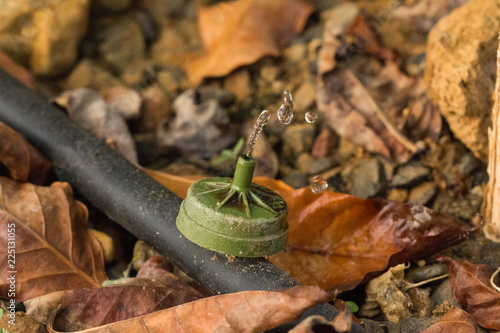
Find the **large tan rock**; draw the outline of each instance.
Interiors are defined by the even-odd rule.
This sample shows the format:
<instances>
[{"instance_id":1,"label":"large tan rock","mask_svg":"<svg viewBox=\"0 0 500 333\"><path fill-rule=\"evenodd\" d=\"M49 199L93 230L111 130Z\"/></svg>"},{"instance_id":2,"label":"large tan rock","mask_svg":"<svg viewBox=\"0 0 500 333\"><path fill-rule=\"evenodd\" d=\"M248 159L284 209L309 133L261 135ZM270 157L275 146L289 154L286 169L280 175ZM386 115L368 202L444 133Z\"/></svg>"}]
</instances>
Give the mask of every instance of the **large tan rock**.
<instances>
[{"instance_id":1,"label":"large tan rock","mask_svg":"<svg viewBox=\"0 0 500 333\"><path fill-rule=\"evenodd\" d=\"M499 20L500 16L500 0L473 0L452 12L441 20L431 31L429 35L427 51L427 64L425 74L425 78L432 99L439 107L443 115L447 120L454 135L466 145L477 157L486 162L488 158L488 141L487 130L491 122L492 98L495 83L496 63L496 53L500 28Z\"/></svg>"},{"instance_id":2,"label":"large tan rock","mask_svg":"<svg viewBox=\"0 0 500 333\"><path fill-rule=\"evenodd\" d=\"M0 44L3 49L14 57L18 54L24 58L29 57L28 61L32 71L36 74L50 76L58 75L68 70L74 63L77 58L78 44L87 31L87 27L89 7L89 0L0 0L0 35L9 36L6 42ZM24 50L22 54L16 51L20 43L24 46L29 45L30 50ZM26 59L19 59L22 63Z\"/></svg>"}]
</instances>

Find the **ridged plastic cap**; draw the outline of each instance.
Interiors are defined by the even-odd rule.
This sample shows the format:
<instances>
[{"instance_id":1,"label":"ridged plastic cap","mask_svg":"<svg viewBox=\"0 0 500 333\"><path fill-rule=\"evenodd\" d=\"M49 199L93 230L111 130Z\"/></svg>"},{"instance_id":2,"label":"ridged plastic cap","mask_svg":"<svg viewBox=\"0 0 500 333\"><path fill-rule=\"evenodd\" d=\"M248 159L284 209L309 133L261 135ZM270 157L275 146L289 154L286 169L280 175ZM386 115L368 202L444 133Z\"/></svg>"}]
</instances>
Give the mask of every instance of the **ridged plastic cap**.
<instances>
[{"instance_id":1,"label":"ridged plastic cap","mask_svg":"<svg viewBox=\"0 0 500 333\"><path fill-rule=\"evenodd\" d=\"M285 249L288 231L286 202L276 193L263 186L251 183L256 161L251 157L243 155L238 160L234 178L206 178L191 185L186 198L182 204L177 219L177 226L183 235L195 243L205 248L232 256L253 257L259 257L273 254Z\"/></svg>"}]
</instances>

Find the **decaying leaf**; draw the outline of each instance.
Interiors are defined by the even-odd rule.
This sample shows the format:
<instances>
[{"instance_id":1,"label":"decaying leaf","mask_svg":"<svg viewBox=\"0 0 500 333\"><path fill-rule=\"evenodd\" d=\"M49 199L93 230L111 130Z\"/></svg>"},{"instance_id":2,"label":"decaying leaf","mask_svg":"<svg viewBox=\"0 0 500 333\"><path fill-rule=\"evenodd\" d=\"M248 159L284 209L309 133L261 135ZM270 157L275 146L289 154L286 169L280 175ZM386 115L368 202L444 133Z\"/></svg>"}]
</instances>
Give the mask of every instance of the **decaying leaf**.
<instances>
[{"instance_id":1,"label":"decaying leaf","mask_svg":"<svg viewBox=\"0 0 500 333\"><path fill-rule=\"evenodd\" d=\"M71 187L67 183L55 182L49 187L36 186L28 183L22 184L0 176L0 297L7 297L9 286L7 278L12 263L16 271L16 300L21 301L56 291L98 286L106 279L102 249L95 238L90 235L86 228L88 210L82 203L73 199ZM8 229L15 229L15 241L16 255L13 259L7 255L9 236Z\"/></svg>"},{"instance_id":2,"label":"decaying leaf","mask_svg":"<svg viewBox=\"0 0 500 333\"><path fill-rule=\"evenodd\" d=\"M157 127L157 140L159 149L163 151L172 150L178 151L181 155L190 157L199 156L207 158L215 155L237 139L229 130L229 126L230 121L228 116L217 100L213 98L202 101L198 91L192 89L186 91L180 95L173 101L173 107L176 115L174 119L165 118Z\"/></svg>"},{"instance_id":3,"label":"decaying leaf","mask_svg":"<svg viewBox=\"0 0 500 333\"><path fill-rule=\"evenodd\" d=\"M433 325L422 332L423 333L454 333L458 332L463 333L477 333L477 327L476 323L474 319L471 315L459 308L455 308L444 316L439 323Z\"/></svg>"},{"instance_id":4,"label":"decaying leaf","mask_svg":"<svg viewBox=\"0 0 500 333\"><path fill-rule=\"evenodd\" d=\"M318 57L318 85L317 102L318 108L324 115L326 123L340 135L357 144L363 146L370 151L376 152L400 162L404 162L419 149L408 137L414 140L421 140L427 137L437 140L441 131L442 120L438 109L430 100L425 86L420 78L410 78L400 71L397 64L390 60L383 62L365 54L345 55L349 60L338 64L334 59L343 43L337 38L341 32L332 28L333 25L326 24L324 32L325 43Z\"/></svg>"},{"instance_id":5,"label":"decaying leaf","mask_svg":"<svg viewBox=\"0 0 500 333\"><path fill-rule=\"evenodd\" d=\"M20 311L13 313L7 312L4 307L3 315L0 318L0 329L4 328L6 333L46 333L45 325L37 321L25 313Z\"/></svg>"},{"instance_id":6,"label":"decaying leaf","mask_svg":"<svg viewBox=\"0 0 500 333\"><path fill-rule=\"evenodd\" d=\"M202 296L197 290L183 282L173 274L160 268L154 262L151 266L147 261L139 272L137 278L125 279L116 284L99 288L89 288L56 292L28 300L25 304L27 313L40 322L47 323L56 310L61 307L53 323L54 329L66 332L70 331L87 329L113 323L118 321L125 320L200 299ZM162 261L161 257L149 260Z\"/></svg>"},{"instance_id":7,"label":"decaying leaf","mask_svg":"<svg viewBox=\"0 0 500 333\"><path fill-rule=\"evenodd\" d=\"M500 330L500 294L491 285L489 281L492 274L492 270L488 265L482 264L473 264L468 262L455 260L448 257L441 256L437 259L448 267L453 295L458 304L477 321L480 326L490 329Z\"/></svg>"},{"instance_id":8,"label":"decaying leaf","mask_svg":"<svg viewBox=\"0 0 500 333\"><path fill-rule=\"evenodd\" d=\"M289 235L286 250L270 257L271 262L305 285L318 285L326 290L335 289L340 292L352 289L362 281L370 279L389 267L429 256L466 239L474 230L455 218L434 212L424 206L398 203L381 199L361 199L353 196L325 191L320 194L314 194L309 187L295 190L281 181L263 177L255 177L253 181L277 192L288 204ZM164 173L162 178L149 174L167 187L177 180ZM185 193L185 189L178 188L178 182L173 189L176 193Z\"/></svg>"},{"instance_id":9,"label":"decaying leaf","mask_svg":"<svg viewBox=\"0 0 500 333\"><path fill-rule=\"evenodd\" d=\"M215 76L223 76L240 66L250 64L267 55L277 56L282 48L286 46L290 39L303 29L307 19L313 10L312 2L305 0L239 0L232 2L225 2L209 7L203 7L199 10L198 17L199 30L207 51L206 55L192 62L187 68L190 79L193 84L198 84L204 77Z\"/></svg>"},{"instance_id":10,"label":"decaying leaf","mask_svg":"<svg viewBox=\"0 0 500 333\"><path fill-rule=\"evenodd\" d=\"M137 333L156 332L260 332L268 330L298 318L302 312L319 303L324 303L331 300L331 295L316 286L298 286L282 291L247 291L231 294L220 295L206 298L168 309L154 312L146 315L84 331L86 333L133 332ZM48 328L49 332L55 332L50 322Z\"/></svg>"},{"instance_id":11,"label":"decaying leaf","mask_svg":"<svg viewBox=\"0 0 500 333\"><path fill-rule=\"evenodd\" d=\"M58 105L65 107L71 119L77 122L83 127L92 133L98 138L104 141L131 162L138 164L138 159L134 140L123 117L118 108L108 104L102 99L98 93L90 89L84 88L79 88L74 90L64 92L59 96L55 100Z\"/></svg>"},{"instance_id":12,"label":"decaying leaf","mask_svg":"<svg viewBox=\"0 0 500 333\"><path fill-rule=\"evenodd\" d=\"M15 78L24 84L24 85L33 90L35 89L34 83L34 79L30 72L24 67L18 64L11 58L7 54L0 50L0 68L4 69L8 73Z\"/></svg>"},{"instance_id":13,"label":"decaying leaf","mask_svg":"<svg viewBox=\"0 0 500 333\"><path fill-rule=\"evenodd\" d=\"M24 137L0 121L0 164L2 164L9 170L11 178L18 181L23 182L29 181L36 184L43 184L47 177L48 172L52 164L32 146L28 143Z\"/></svg>"},{"instance_id":14,"label":"decaying leaf","mask_svg":"<svg viewBox=\"0 0 500 333\"><path fill-rule=\"evenodd\" d=\"M317 315L308 317L291 330L290 329L289 333L347 333L351 332L352 317L349 311L345 310L340 313L334 320L330 322L322 316L317 316Z\"/></svg>"}]
</instances>

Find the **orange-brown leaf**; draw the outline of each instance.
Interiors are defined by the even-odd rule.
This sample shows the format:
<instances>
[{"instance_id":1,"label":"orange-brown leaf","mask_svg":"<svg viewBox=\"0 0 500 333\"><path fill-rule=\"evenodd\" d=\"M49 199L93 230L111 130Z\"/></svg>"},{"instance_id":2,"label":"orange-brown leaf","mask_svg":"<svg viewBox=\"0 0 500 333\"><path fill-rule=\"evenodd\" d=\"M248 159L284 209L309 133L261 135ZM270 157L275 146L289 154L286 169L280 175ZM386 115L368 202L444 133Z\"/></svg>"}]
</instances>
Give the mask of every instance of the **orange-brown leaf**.
<instances>
[{"instance_id":1,"label":"orange-brown leaf","mask_svg":"<svg viewBox=\"0 0 500 333\"><path fill-rule=\"evenodd\" d=\"M6 298L9 287L7 279L8 271L16 270L16 300L21 301L56 291L98 286L106 279L102 249L97 241L86 229L88 210L82 203L73 199L71 187L66 183L57 182L48 187L36 186L28 183L22 184L0 176L0 280L0 296ZM10 269L8 260L13 258L7 256L8 238L8 229L15 229L15 248L16 252L14 269Z\"/></svg>"},{"instance_id":2,"label":"orange-brown leaf","mask_svg":"<svg viewBox=\"0 0 500 333\"><path fill-rule=\"evenodd\" d=\"M3 164L9 171L11 177L15 180L22 182L30 181L37 184L42 184L46 181L47 174L52 164L24 139L24 137L3 123L0 122L0 164Z\"/></svg>"},{"instance_id":3,"label":"orange-brown leaf","mask_svg":"<svg viewBox=\"0 0 500 333\"><path fill-rule=\"evenodd\" d=\"M303 284L310 285L318 285L326 290L334 288L340 291L352 289L362 281L372 277L389 267L428 256L440 251L465 239L473 230L459 220L440 214L420 205L403 204L381 199L362 199L349 195L325 191L318 195L313 193L309 187L295 190L283 182L265 177L255 177L253 182L268 187L281 195L288 205L289 236L286 250L270 257L269 260ZM166 174L156 173L151 175L165 186L175 185L173 191L182 194L184 199L188 187L193 181L186 179L181 183L176 177Z\"/></svg>"},{"instance_id":4,"label":"orange-brown leaf","mask_svg":"<svg viewBox=\"0 0 500 333\"><path fill-rule=\"evenodd\" d=\"M215 296L188 303L172 308L93 329L86 330L85 333L98 333L121 332L125 333L168 332L188 332L192 333L205 332L259 332L268 330L296 319L303 312L314 305L326 302L331 299L330 295L318 287L308 286L298 286L282 291L249 291ZM55 332L49 323L49 332Z\"/></svg>"},{"instance_id":5,"label":"orange-brown leaf","mask_svg":"<svg viewBox=\"0 0 500 333\"><path fill-rule=\"evenodd\" d=\"M432 325L421 333L453 333L457 332L464 333L477 333L477 326L475 321L471 315L464 311L458 308L455 308L444 316L439 323Z\"/></svg>"},{"instance_id":6,"label":"orange-brown leaf","mask_svg":"<svg viewBox=\"0 0 500 333\"><path fill-rule=\"evenodd\" d=\"M4 69L7 73L21 82L26 86L31 89L35 89L34 83L34 79L30 72L26 68L22 66L17 63L5 53L0 50L0 68Z\"/></svg>"},{"instance_id":7,"label":"orange-brown leaf","mask_svg":"<svg viewBox=\"0 0 500 333\"><path fill-rule=\"evenodd\" d=\"M305 0L240 0L232 2L224 2L214 6L204 7L199 10L198 19L199 30L207 51L206 55L192 62L188 67L188 73L192 84L198 84L203 78L213 76L223 76L240 66L251 64L264 56L269 55L277 56L282 48L287 45L290 39L303 29L307 19L313 10L312 2Z\"/></svg>"},{"instance_id":8,"label":"orange-brown leaf","mask_svg":"<svg viewBox=\"0 0 500 333\"><path fill-rule=\"evenodd\" d=\"M165 259L161 257L154 257L144 263L136 278L124 279L110 286L98 288L88 288L56 292L34 298L24 302L27 313L40 322L48 323L57 307L61 307L53 324L56 329L64 331L82 330L112 323L143 315L200 299L202 296L198 291L181 280L172 273L162 269L161 265Z\"/></svg>"},{"instance_id":9,"label":"orange-brown leaf","mask_svg":"<svg viewBox=\"0 0 500 333\"><path fill-rule=\"evenodd\" d=\"M479 325L489 329L500 330L500 294L491 285L489 281L492 274L492 270L488 265L482 264L474 264L467 262L454 260L448 257L440 256L438 260L446 264L450 276L450 280L454 298L461 307L467 312L472 315Z\"/></svg>"}]
</instances>

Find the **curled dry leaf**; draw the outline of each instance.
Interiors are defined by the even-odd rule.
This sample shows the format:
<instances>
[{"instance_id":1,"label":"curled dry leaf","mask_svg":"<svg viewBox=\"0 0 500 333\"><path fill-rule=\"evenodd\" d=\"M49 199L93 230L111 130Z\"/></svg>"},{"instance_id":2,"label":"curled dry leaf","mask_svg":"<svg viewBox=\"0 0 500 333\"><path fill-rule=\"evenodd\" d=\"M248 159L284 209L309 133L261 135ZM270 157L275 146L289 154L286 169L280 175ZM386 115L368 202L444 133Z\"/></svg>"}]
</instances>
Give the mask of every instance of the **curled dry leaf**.
<instances>
[{"instance_id":1,"label":"curled dry leaf","mask_svg":"<svg viewBox=\"0 0 500 333\"><path fill-rule=\"evenodd\" d=\"M309 187L295 190L281 181L263 177L254 177L254 182L274 190L287 202L288 210L289 235L286 250L270 257L271 262L305 285L318 285L326 290L335 289L339 292L352 289L365 279L371 279L389 267L399 264L427 257L466 239L474 230L455 218L434 212L424 206L399 203L380 199L361 199L353 196L325 191L320 194L314 194ZM175 177L165 174L149 174L166 186L176 185L171 189L177 194L184 194L187 189L180 189ZM189 182L187 178L183 184L188 186Z\"/></svg>"},{"instance_id":2,"label":"curled dry leaf","mask_svg":"<svg viewBox=\"0 0 500 333\"><path fill-rule=\"evenodd\" d=\"M23 83L24 85L33 90L35 89L34 83L34 79L30 72L24 67L18 64L11 58L7 54L0 50L0 67L13 77Z\"/></svg>"},{"instance_id":3,"label":"curled dry leaf","mask_svg":"<svg viewBox=\"0 0 500 333\"><path fill-rule=\"evenodd\" d=\"M441 255L438 260L446 265L448 269L453 295L458 304L475 319L480 326L490 329L500 330L500 294L491 285L489 281L492 274L492 270L488 265L482 264L473 264L468 262L455 260Z\"/></svg>"},{"instance_id":4,"label":"curled dry leaf","mask_svg":"<svg viewBox=\"0 0 500 333\"><path fill-rule=\"evenodd\" d=\"M37 321L25 313L20 311L13 314L15 319L15 321L10 321L14 318L8 316L11 314L7 312L4 307L4 312L0 319L0 329L5 329L7 333L27 333L25 332L34 333L46 333L45 326L41 323ZM16 325L11 325L12 322Z\"/></svg>"},{"instance_id":5,"label":"curled dry leaf","mask_svg":"<svg viewBox=\"0 0 500 333\"><path fill-rule=\"evenodd\" d=\"M439 323L432 325L421 333L453 333L457 332L464 333L477 333L477 327L476 323L474 319L471 315L459 308L455 308L444 316Z\"/></svg>"},{"instance_id":6,"label":"curled dry leaf","mask_svg":"<svg viewBox=\"0 0 500 333\"><path fill-rule=\"evenodd\" d=\"M107 104L98 93L90 89L84 88L79 88L74 90L64 92L55 99L56 103L63 107L65 107L71 119L75 121L92 133L98 138L104 141L131 162L138 164L138 159L134 140L122 115L117 108Z\"/></svg>"},{"instance_id":7,"label":"curled dry leaf","mask_svg":"<svg viewBox=\"0 0 500 333\"><path fill-rule=\"evenodd\" d=\"M31 299L25 302L27 313L40 322L48 323L55 310L61 307L52 325L55 329L66 332L92 328L143 315L200 299L202 295L195 289L191 287L171 273L158 267L163 258L157 257L149 260L143 265L136 278L125 279L116 284L99 288L89 288L57 292Z\"/></svg>"},{"instance_id":8,"label":"curled dry leaf","mask_svg":"<svg viewBox=\"0 0 500 333\"><path fill-rule=\"evenodd\" d=\"M267 55L278 56L282 48L286 46L292 37L302 30L308 17L313 12L313 7L310 1L304 0L240 0L232 2L224 2L214 6L200 8L198 15L198 22L199 30L207 52L204 56L192 62L187 69L192 84L199 84L203 78L213 76L223 76L240 66L250 64Z\"/></svg>"},{"instance_id":9,"label":"curled dry leaf","mask_svg":"<svg viewBox=\"0 0 500 333\"><path fill-rule=\"evenodd\" d=\"M55 182L49 187L36 186L31 184L22 184L0 176L0 280L0 296L6 298L9 288L8 275L10 260L7 254L8 238L8 229L15 229L15 240L16 254L15 258L16 282L16 301L22 301L56 291L98 286L106 279L102 249L95 238L91 236L86 227L88 216L88 210L82 203L73 199L71 187L66 183Z\"/></svg>"},{"instance_id":10,"label":"curled dry leaf","mask_svg":"<svg viewBox=\"0 0 500 333\"><path fill-rule=\"evenodd\" d=\"M28 143L24 137L0 121L0 164L2 164L9 170L11 178L18 181L23 182L29 181L36 184L43 184L47 177L48 172L52 164L32 146Z\"/></svg>"},{"instance_id":11,"label":"curled dry leaf","mask_svg":"<svg viewBox=\"0 0 500 333\"><path fill-rule=\"evenodd\" d=\"M438 108L432 104L425 86L420 78L411 78L402 73L395 62L388 60L384 64L378 60L365 54L349 55L349 61L338 63L334 60L337 53L342 46L342 42L337 38L342 32L332 28L332 25L326 24L324 32L325 43L319 54L318 63L318 84L319 90L316 97L318 108L324 115L326 123L340 135L370 151L376 152L400 162L404 162L419 149L407 136L414 140L421 140L427 137L437 140L441 131L442 121Z\"/></svg>"},{"instance_id":12,"label":"curled dry leaf","mask_svg":"<svg viewBox=\"0 0 500 333\"><path fill-rule=\"evenodd\" d=\"M173 102L173 106L175 113L175 119L164 118L158 125L157 130L157 140L159 149L163 151L172 149L178 151L184 156L194 157L199 156L209 158L215 155L231 143L235 141L235 137L229 130L229 126L230 120L227 114L218 101L214 98L201 100L200 93L194 89L190 89L178 96Z\"/></svg>"},{"instance_id":13,"label":"curled dry leaf","mask_svg":"<svg viewBox=\"0 0 500 333\"><path fill-rule=\"evenodd\" d=\"M331 295L318 287L308 286L298 286L282 291L247 291L231 294L220 295L206 298L168 309L154 312L146 315L83 331L87 333L132 332L140 333L158 332L259 332L268 330L298 318L302 312L319 303L324 303L331 300ZM49 332L56 332L49 322L48 328ZM195 313L196 318L192 319Z\"/></svg>"},{"instance_id":14,"label":"curled dry leaf","mask_svg":"<svg viewBox=\"0 0 500 333\"><path fill-rule=\"evenodd\" d=\"M347 333L351 332L352 319L351 315L349 311L342 311L331 323L322 316L311 316L307 318L291 330L290 329L289 333Z\"/></svg>"}]
</instances>

